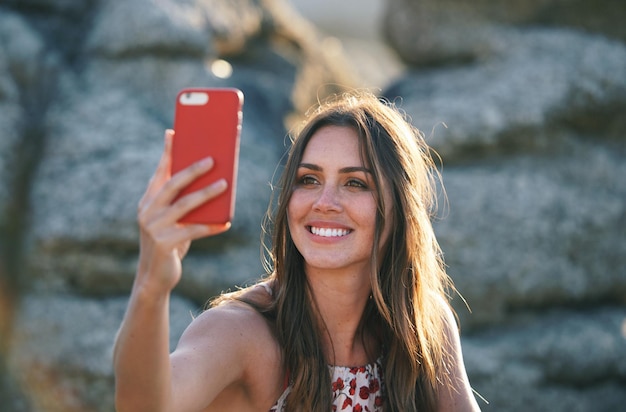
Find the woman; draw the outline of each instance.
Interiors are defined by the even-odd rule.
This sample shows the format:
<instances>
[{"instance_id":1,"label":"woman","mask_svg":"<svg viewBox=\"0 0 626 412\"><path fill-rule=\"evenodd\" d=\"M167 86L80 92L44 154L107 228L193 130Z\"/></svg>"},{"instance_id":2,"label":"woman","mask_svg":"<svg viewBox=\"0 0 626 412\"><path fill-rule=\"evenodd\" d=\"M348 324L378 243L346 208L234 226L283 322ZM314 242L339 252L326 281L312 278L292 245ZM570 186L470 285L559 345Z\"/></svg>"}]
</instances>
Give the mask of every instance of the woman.
<instances>
[{"instance_id":1,"label":"woman","mask_svg":"<svg viewBox=\"0 0 626 412\"><path fill-rule=\"evenodd\" d=\"M435 168L423 138L393 106L369 94L352 94L323 105L311 115L293 142L284 171L271 227L270 275L257 285L219 298L189 325L172 355L168 351L168 298L181 277L181 260L192 240L226 231L228 226L177 225L175 221L192 208L215 197L226 188L221 180L172 204L181 188L212 167L210 158L170 177L168 173L172 131L167 131L165 152L139 207L142 251L128 309L115 346L116 400L119 411L327 411L331 410L440 411L478 411L464 368L455 320L446 298L451 283L445 272L430 220L433 209Z\"/></svg>"}]
</instances>

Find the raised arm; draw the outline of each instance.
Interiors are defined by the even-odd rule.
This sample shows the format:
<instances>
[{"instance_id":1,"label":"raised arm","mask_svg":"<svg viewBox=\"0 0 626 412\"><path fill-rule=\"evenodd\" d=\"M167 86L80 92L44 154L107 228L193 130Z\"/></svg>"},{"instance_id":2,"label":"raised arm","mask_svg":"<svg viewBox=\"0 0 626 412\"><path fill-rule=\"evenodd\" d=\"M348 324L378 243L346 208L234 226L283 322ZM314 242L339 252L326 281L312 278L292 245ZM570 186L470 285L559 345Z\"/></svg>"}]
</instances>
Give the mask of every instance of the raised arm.
<instances>
[{"instance_id":1,"label":"raised arm","mask_svg":"<svg viewBox=\"0 0 626 412\"><path fill-rule=\"evenodd\" d=\"M176 224L179 218L197 206L217 196L225 190L227 184L222 180L173 202L179 192L194 179L210 170L213 164L210 158L191 166L172 177L170 173L170 161L173 133L169 129L165 134L165 148L157 169L148 186L138 206L138 219L140 230L140 254L138 267L126 313L116 339L114 351L114 366L116 382L116 405L118 412L131 411L184 411L177 405L174 409L169 341L169 300L171 292L181 278L181 261L187 251L192 240L222 232L228 229L228 225L184 225Z\"/></svg>"}]
</instances>

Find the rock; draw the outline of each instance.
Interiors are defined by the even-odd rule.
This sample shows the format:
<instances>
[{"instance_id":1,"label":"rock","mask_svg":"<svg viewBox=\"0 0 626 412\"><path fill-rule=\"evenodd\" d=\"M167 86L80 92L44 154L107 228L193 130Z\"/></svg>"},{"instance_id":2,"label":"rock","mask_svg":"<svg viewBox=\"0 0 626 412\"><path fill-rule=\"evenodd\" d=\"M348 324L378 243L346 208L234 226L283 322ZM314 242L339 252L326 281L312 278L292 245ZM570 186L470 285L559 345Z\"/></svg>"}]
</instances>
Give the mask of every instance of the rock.
<instances>
[{"instance_id":1,"label":"rock","mask_svg":"<svg viewBox=\"0 0 626 412\"><path fill-rule=\"evenodd\" d=\"M484 59L501 50L500 38L512 27L526 29L530 27L555 27L575 29L579 31L597 34L624 42L626 38L626 30L621 22L626 18L626 10L618 0L601 0L592 4L583 0L565 2L557 0L516 1L503 3L495 1L484 1L479 4L455 0L443 1L415 0L396 0L388 2L383 21L383 32L390 45L406 63L415 66L431 66L465 62Z\"/></svg>"},{"instance_id":2,"label":"rock","mask_svg":"<svg viewBox=\"0 0 626 412\"><path fill-rule=\"evenodd\" d=\"M35 13L42 10L50 13L56 16L61 14L74 15L84 13L96 4L98 0L87 0L83 2L75 2L71 0L4 0L3 4L8 7L17 9L27 14L31 13Z\"/></svg>"},{"instance_id":3,"label":"rock","mask_svg":"<svg viewBox=\"0 0 626 412\"><path fill-rule=\"evenodd\" d=\"M383 92L391 101L400 96L402 107L412 119L413 123L429 137L429 142L449 164L459 158L471 158L496 152L504 152L544 150L553 145L560 129L573 128L623 142L626 131L626 123L620 115L626 108L626 57L626 46L621 43L561 30L531 30L499 38L507 47L498 58L481 63L445 69L409 72Z\"/></svg>"},{"instance_id":4,"label":"rock","mask_svg":"<svg viewBox=\"0 0 626 412\"><path fill-rule=\"evenodd\" d=\"M85 411L114 411L112 353L115 336L123 317L127 298L111 298L101 301L62 295L29 295L23 301L18 316L9 357L9 370L24 392L29 394L32 411L60 412ZM170 302L171 334L170 348L174 348L182 332L192 320L192 315L198 312L198 307L183 299L174 296Z\"/></svg>"},{"instance_id":5,"label":"rock","mask_svg":"<svg viewBox=\"0 0 626 412\"><path fill-rule=\"evenodd\" d=\"M94 27L90 30L86 45L87 52L113 57L119 57L144 53L202 57L216 53L211 50L212 40L209 26L206 21L206 13L196 1L163 1L137 0L132 2L122 1L113 1L105 2L94 20Z\"/></svg>"},{"instance_id":6,"label":"rock","mask_svg":"<svg viewBox=\"0 0 626 412\"><path fill-rule=\"evenodd\" d=\"M26 277L17 273L26 230L29 192L30 183L40 157L46 107L52 95L54 74L56 69L56 62L54 56L47 52L43 43L37 32L31 28L26 20L17 13L0 13L0 126L2 133L0 140L0 283L3 287L1 302L5 294L15 293L28 282Z\"/></svg>"},{"instance_id":7,"label":"rock","mask_svg":"<svg viewBox=\"0 0 626 412\"><path fill-rule=\"evenodd\" d=\"M135 207L160 156L164 128L172 127L174 95L185 86L235 86L243 90L245 97L237 205L233 227L225 234L195 243L183 263L183 277L173 300L172 345L202 303L221 291L256 280L261 274L259 233L270 194L270 182L285 149L286 133L315 100L360 83L346 64L341 51L281 1L127 1L5 0L0 10L0 206L1 258L11 260L11 278L0 266L0 405L16 412L36 411L113 410L111 346L123 313L139 255ZM482 410L614 411L624 404L626 317L626 250L625 161L626 53L622 33L623 8L604 0L597 10L580 2L508 2L506 7L488 2L470 5L453 1L402 3L396 0L388 5L402 12L386 19L393 45L413 69L383 91L403 108L443 158L443 178L450 206L434 224L451 276L474 312L469 315L458 298L453 303L461 318L466 365L474 387L492 403ZM232 68L230 78L215 70L216 64ZM12 288L15 279L25 287Z\"/></svg>"},{"instance_id":8,"label":"rock","mask_svg":"<svg viewBox=\"0 0 626 412\"><path fill-rule=\"evenodd\" d=\"M115 251L137 254L136 206L162 151L164 129L172 126L175 92L186 85L193 84L220 86L224 82L210 78L202 64L180 61L168 64L160 59L146 59L114 65L99 61L85 70L85 76L66 76L61 83L58 100L51 109L49 118L50 128L46 152L33 189L36 206L33 217L33 242L40 250L33 266L46 288L64 278L91 293L116 292L105 285L128 286L134 271L123 258L118 265L110 256ZM282 138L285 132L280 121L257 123L271 109L255 99L255 95L262 95L263 91L255 91L253 85L242 82L241 87L246 95L240 157L240 169L236 216L233 228L230 232L212 241L211 245L244 244L239 250L246 251L245 243L255 244L246 258L240 257L240 261L251 259L259 263L258 232L262 217L266 210L270 180L282 151ZM283 96L281 110L287 106L288 96ZM158 91L149 88L148 84L161 84ZM235 278L251 274L236 270ZM268 117L280 120L279 111ZM88 284L98 285L105 288L99 291ZM102 281L111 276L118 276L117 280ZM136 87L122 87L127 81ZM230 85L237 86L237 76ZM282 99L275 93L275 102ZM65 182L61 188L55 182Z\"/></svg>"},{"instance_id":9,"label":"rock","mask_svg":"<svg viewBox=\"0 0 626 412\"><path fill-rule=\"evenodd\" d=\"M106 309L111 296L128 293L135 269L138 252L136 206L161 153L163 130L172 126L174 98L180 88L190 86L225 86L242 88L245 98L236 218L230 231L216 238L195 243L185 263L185 275L177 291L201 303L221 291L261 275L259 232L270 194L270 181L285 147L286 124L290 115L308 107L314 100L348 85L340 57L326 51L317 43L315 30L287 10L282 2L214 2L210 5L199 2L142 2L71 2L34 0L25 2L6 2L0 13L0 53L4 57L0 62L0 123L15 134L6 131L0 146L2 192L0 198L0 224L5 227L8 205L20 190L20 208L10 205L20 223L2 241L12 256L11 268L27 290L45 292L60 302L82 300L73 294L96 296L101 300L89 300L89 310ZM88 359L78 358L67 369L58 355L69 356L71 343L45 343L37 356L45 368L32 368L16 377L5 374L5 356L28 364L29 350L4 352L7 337L3 336L0 357L0 400L10 399L15 412L35 408L59 410L111 409L112 383L111 371L94 370ZM50 312L50 325L62 325L67 336L87 333L81 323L71 324L58 316L63 312ZM8 296L3 267L1 304L4 310L20 296ZM37 336L40 331L28 329L16 319L16 336ZM4 175L4 170L22 163L25 178ZM230 77L213 70L215 61L233 67ZM2 334L12 329L8 313L3 313ZM101 332L111 337L112 330Z\"/></svg>"},{"instance_id":10,"label":"rock","mask_svg":"<svg viewBox=\"0 0 626 412\"><path fill-rule=\"evenodd\" d=\"M534 410L545 410L548 404L551 411L617 411L626 400L626 388L623 384L626 367L626 335L624 331L625 309L615 307L604 307L593 310L563 310L545 311L541 317L511 317L506 326L467 336L463 340L465 363L474 389L489 401L489 405L479 402L483 410L505 410L510 412Z\"/></svg>"},{"instance_id":11,"label":"rock","mask_svg":"<svg viewBox=\"0 0 626 412\"><path fill-rule=\"evenodd\" d=\"M450 206L449 215L437 223L438 234L452 275L473 311L471 316L457 304L466 326L503 321L510 310L522 307L541 307L606 299L623 302L626 291L626 262L623 258L626 245L618 228L624 227L626 212L623 203L626 193L619 180L624 173L626 125L619 114L626 108L626 79L620 74L626 72L626 49L622 44L575 33L553 31L526 31L508 39L511 47L498 59L469 66L408 74L384 93L389 97L402 96L401 105L416 126L425 131L429 142L443 158L443 175ZM436 127L437 122L445 122L449 128Z\"/></svg>"},{"instance_id":12,"label":"rock","mask_svg":"<svg viewBox=\"0 0 626 412\"><path fill-rule=\"evenodd\" d=\"M14 196L13 180L18 179L22 169L25 165L20 164L23 159L18 158L20 151L20 137L25 133L27 138L32 137L27 132L31 130L32 124L41 113L28 112L25 106L29 103L36 104L36 99L43 97L34 95L25 89L25 85L34 83L38 81L38 76L45 74L42 69L45 52L41 40L38 35L20 15L13 13L0 14L0 127L3 132L0 142L0 211L6 211L7 204ZM31 109L36 109L41 106L37 105Z\"/></svg>"},{"instance_id":13,"label":"rock","mask_svg":"<svg viewBox=\"0 0 626 412\"><path fill-rule=\"evenodd\" d=\"M483 410L619 411L625 400L622 357L625 337L623 320L626 291L626 243L622 234L626 221L626 190L621 181L624 174L626 124L621 114L626 107L626 56L624 43L571 30L515 28L487 20L470 33L469 26L477 20L480 7L465 16L469 23L455 27L453 23L405 26L405 48L398 52L415 68L390 86L383 94L400 105L443 159L442 174L448 201L434 224L450 274L472 310L470 314L460 298L453 301L464 332L463 344L467 368L474 388L491 402Z\"/></svg>"},{"instance_id":14,"label":"rock","mask_svg":"<svg viewBox=\"0 0 626 412\"><path fill-rule=\"evenodd\" d=\"M626 188L618 182L626 171L623 155L587 142L579 142L577 148L560 154L542 155L520 155L472 164L444 167L443 178L449 202L448 213L435 223L435 228L445 254L446 262L460 292L467 300L472 310L471 316L458 302L457 308L465 328L506 321L511 311L567 305L583 305L587 302L623 302L626 295L626 244L621 230L626 222L626 208L623 201L626 196Z\"/></svg>"},{"instance_id":15,"label":"rock","mask_svg":"<svg viewBox=\"0 0 626 412\"><path fill-rule=\"evenodd\" d=\"M297 88L310 89L321 80L340 71L305 35L255 33L257 39L238 54L227 57L215 55L219 47L197 48L199 38L215 29L210 23L220 19L215 10L202 9L204 18L199 26L188 20L175 20L189 15L181 9L172 16L159 8L143 13L149 2L138 1L131 4L109 3L97 17L87 45L90 54L78 71L64 71L59 79L57 97L50 107L46 151L33 187L34 210L31 248L38 256L29 263L39 289L75 290L92 295L103 295L129 290L137 254L136 206L160 156L164 128L172 127L175 94L182 88L190 86L239 87L245 95L235 222L231 230L224 235L195 244L189 259L201 263L196 270L190 269L180 287L200 302L221 290L263 274L260 257L259 230L269 201L271 179L285 147L285 119L294 109ZM146 32L144 37L124 35L127 21L145 18L141 23L152 27L155 19L172 19L162 31ZM211 72L210 63L222 57L232 66L232 76L225 80ZM279 36L302 43L298 52L260 36ZM287 23L280 13L275 13L274 24L283 30ZM237 260L222 252L228 247L238 251ZM224 19L231 19L231 5L224 4ZM163 3L163 7L193 7L190 3L179 5ZM179 41L187 45L174 53ZM168 33L188 26L175 36ZM249 6L251 15L261 6ZM263 16L274 11L263 8Z\"/></svg>"},{"instance_id":16,"label":"rock","mask_svg":"<svg viewBox=\"0 0 626 412\"><path fill-rule=\"evenodd\" d=\"M4 221L12 195L11 190L15 176L16 160L14 156L17 150L20 129L23 119L23 114L20 103L19 88L15 81L10 56L12 52L7 31L3 29L11 25L15 31L29 34L26 27L22 23L20 18L14 15L5 15L0 17L0 54L0 129L3 133L0 143L0 215Z\"/></svg>"}]
</instances>

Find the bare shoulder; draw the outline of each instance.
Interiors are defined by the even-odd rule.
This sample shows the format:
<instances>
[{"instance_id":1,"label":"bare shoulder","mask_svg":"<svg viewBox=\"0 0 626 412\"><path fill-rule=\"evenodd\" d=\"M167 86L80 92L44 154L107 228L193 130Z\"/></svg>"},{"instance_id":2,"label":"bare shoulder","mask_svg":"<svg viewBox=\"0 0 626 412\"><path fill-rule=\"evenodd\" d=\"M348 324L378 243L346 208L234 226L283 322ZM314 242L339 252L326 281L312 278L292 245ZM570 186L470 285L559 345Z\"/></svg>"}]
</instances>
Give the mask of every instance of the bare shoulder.
<instances>
[{"instance_id":1,"label":"bare shoulder","mask_svg":"<svg viewBox=\"0 0 626 412\"><path fill-rule=\"evenodd\" d=\"M446 368L449 374L449 379L443 379L444 384L439 389L439 411L462 411L475 412L480 410L473 394L464 364L458 325L453 310L445 299L441 298L445 337L446 341L444 347L446 354Z\"/></svg>"},{"instance_id":2,"label":"bare shoulder","mask_svg":"<svg viewBox=\"0 0 626 412\"><path fill-rule=\"evenodd\" d=\"M197 340L211 342L217 340L227 340L229 345L234 346L242 345L247 346L253 337L257 344L266 343L270 345L276 344L270 325L263 315L251 306L245 303L234 300L206 310L193 320L181 338L182 345L188 340Z\"/></svg>"},{"instance_id":3,"label":"bare shoulder","mask_svg":"<svg viewBox=\"0 0 626 412\"><path fill-rule=\"evenodd\" d=\"M228 299L202 313L192 322L184 333L179 343L179 347L191 346L197 349L209 351L214 354L217 347L222 349L238 359L245 362L254 357L254 364L266 362L272 364L280 361L280 348L274 333L273 325L257 310L271 302L271 298L266 289L257 285L244 290L239 295L239 299Z\"/></svg>"},{"instance_id":4,"label":"bare shoulder","mask_svg":"<svg viewBox=\"0 0 626 412\"><path fill-rule=\"evenodd\" d=\"M441 307L441 311L444 323L445 331L448 338L453 340L459 337L459 325L455 314L450 304L443 297L439 297L438 299Z\"/></svg>"},{"instance_id":5,"label":"bare shoulder","mask_svg":"<svg viewBox=\"0 0 626 412\"><path fill-rule=\"evenodd\" d=\"M268 409L278 396L282 374L281 351L268 321L250 305L234 300L225 302L204 312L194 319L182 335L176 348L170 356L171 368L176 404L193 405L188 410L248 410L250 405L268 405Z\"/></svg>"}]
</instances>

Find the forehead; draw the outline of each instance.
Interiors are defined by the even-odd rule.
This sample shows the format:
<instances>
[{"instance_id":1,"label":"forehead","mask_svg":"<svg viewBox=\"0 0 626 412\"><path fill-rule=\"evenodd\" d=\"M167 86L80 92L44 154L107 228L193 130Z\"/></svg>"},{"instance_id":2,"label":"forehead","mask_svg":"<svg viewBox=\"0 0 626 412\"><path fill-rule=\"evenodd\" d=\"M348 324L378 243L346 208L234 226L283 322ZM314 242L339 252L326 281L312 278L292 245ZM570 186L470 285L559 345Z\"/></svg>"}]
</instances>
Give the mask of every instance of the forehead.
<instances>
[{"instance_id":1,"label":"forehead","mask_svg":"<svg viewBox=\"0 0 626 412\"><path fill-rule=\"evenodd\" d=\"M324 126L316 131L311 137L307 143L302 156L302 161L306 162L312 158L322 158L322 160L333 160L337 161L362 163L361 149L357 132L352 127L342 126Z\"/></svg>"}]
</instances>

